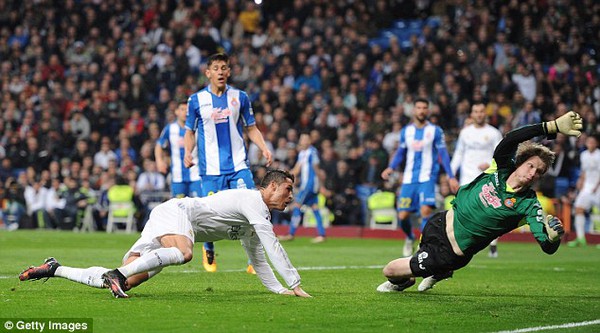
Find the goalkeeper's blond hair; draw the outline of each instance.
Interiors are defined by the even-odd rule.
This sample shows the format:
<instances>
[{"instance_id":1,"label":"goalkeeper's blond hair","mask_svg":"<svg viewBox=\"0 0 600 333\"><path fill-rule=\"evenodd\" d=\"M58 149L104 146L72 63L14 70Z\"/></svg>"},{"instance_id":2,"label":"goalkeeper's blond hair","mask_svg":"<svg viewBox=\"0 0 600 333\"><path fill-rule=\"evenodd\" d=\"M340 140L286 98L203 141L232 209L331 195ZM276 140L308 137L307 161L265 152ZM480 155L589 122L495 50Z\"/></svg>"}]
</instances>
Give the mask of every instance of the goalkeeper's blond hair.
<instances>
[{"instance_id":1,"label":"goalkeeper's blond hair","mask_svg":"<svg viewBox=\"0 0 600 333\"><path fill-rule=\"evenodd\" d=\"M525 141L527 142L520 143L517 149L515 160L515 166L518 167L530 158L534 156L538 156L542 161L545 165L544 174L553 163L554 163L555 159L555 153L545 146L541 144L529 141Z\"/></svg>"}]
</instances>

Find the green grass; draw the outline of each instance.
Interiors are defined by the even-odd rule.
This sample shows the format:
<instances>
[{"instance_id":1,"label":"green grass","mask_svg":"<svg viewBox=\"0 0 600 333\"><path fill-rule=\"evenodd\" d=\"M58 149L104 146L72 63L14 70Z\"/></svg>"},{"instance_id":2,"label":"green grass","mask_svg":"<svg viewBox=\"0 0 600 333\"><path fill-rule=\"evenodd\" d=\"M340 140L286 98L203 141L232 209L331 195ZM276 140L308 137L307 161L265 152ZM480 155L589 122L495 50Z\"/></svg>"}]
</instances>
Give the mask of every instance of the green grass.
<instances>
[{"instance_id":1,"label":"green grass","mask_svg":"<svg viewBox=\"0 0 600 333\"><path fill-rule=\"evenodd\" d=\"M440 283L427 293L418 293L415 286L403 293L381 294L374 290L384 280L380 268L400 254L402 242L390 240L330 239L323 244L311 244L308 239L300 238L284 245L294 265L299 269L305 290L315 297L307 299L271 294L262 286L257 278L244 272L246 259L239 242L217 242L216 246L219 271L211 274L203 271L199 255L188 265L170 267L148 282L129 292L130 299L114 299L107 290L96 289L62 279L18 283L17 274L28 265L39 265L46 256L54 256L64 265L79 267L100 266L112 268L118 266L123 255L136 239L137 235L80 234L65 232L29 231L0 232L0 318L93 318L93 332L412 332L487 332L588 321L600 319L600 251L594 247L571 249L563 246L554 256L545 255L536 244L500 243L499 259L489 259L484 251L475 257L469 266L455 273L455 278ZM600 325L551 331L586 332L600 332Z\"/></svg>"}]
</instances>

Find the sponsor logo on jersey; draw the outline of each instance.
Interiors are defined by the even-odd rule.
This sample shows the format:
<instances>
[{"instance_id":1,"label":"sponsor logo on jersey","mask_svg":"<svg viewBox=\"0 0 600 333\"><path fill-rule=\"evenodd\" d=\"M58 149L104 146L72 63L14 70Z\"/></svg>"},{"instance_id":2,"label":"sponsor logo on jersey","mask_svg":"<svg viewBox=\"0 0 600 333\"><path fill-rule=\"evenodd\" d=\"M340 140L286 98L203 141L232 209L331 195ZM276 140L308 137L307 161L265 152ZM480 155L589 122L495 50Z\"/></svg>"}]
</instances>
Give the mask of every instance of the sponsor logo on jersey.
<instances>
[{"instance_id":1,"label":"sponsor logo on jersey","mask_svg":"<svg viewBox=\"0 0 600 333\"><path fill-rule=\"evenodd\" d=\"M229 109L215 108L214 107L211 117L215 124L224 123L228 122L228 118L232 113Z\"/></svg>"},{"instance_id":2,"label":"sponsor logo on jersey","mask_svg":"<svg viewBox=\"0 0 600 333\"><path fill-rule=\"evenodd\" d=\"M516 199L514 198L507 198L506 200L505 198L504 205L509 208L515 207L514 206L516 202Z\"/></svg>"},{"instance_id":3,"label":"sponsor logo on jersey","mask_svg":"<svg viewBox=\"0 0 600 333\"><path fill-rule=\"evenodd\" d=\"M501 207L502 204L500 198L498 197L496 189L491 182L490 183L483 185L481 191L479 195L480 199L485 206L491 205L493 208L497 208Z\"/></svg>"}]
</instances>

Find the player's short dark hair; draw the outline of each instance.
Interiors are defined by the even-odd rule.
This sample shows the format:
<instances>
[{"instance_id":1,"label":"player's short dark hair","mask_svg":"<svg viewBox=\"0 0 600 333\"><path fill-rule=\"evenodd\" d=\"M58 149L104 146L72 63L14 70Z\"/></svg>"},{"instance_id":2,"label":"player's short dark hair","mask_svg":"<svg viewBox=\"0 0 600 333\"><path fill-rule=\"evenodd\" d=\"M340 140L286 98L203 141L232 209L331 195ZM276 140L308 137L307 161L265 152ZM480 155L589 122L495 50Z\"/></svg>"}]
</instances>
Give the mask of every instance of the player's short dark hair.
<instances>
[{"instance_id":1,"label":"player's short dark hair","mask_svg":"<svg viewBox=\"0 0 600 333\"><path fill-rule=\"evenodd\" d=\"M182 105L180 104L185 104L187 105L188 98L183 96L181 96L175 99L175 101L177 106Z\"/></svg>"},{"instance_id":2,"label":"player's short dark hair","mask_svg":"<svg viewBox=\"0 0 600 333\"><path fill-rule=\"evenodd\" d=\"M271 182L275 182L278 185L284 182L288 179L289 179L293 182L295 181L295 177L289 172L284 170L278 169L273 169L267 171L260 184L261 189L262 188L266 188Z\"/></svg>"},{"instance_id":3,"label":"player's short dark hair","mask_svg":"<svg viewBox=\"0 0 600 333\"><path fill-rule=\"evenodd\" d=\"M425 103L428 107L430 103L428 99L420 97L419 97L414 100L414 105L416 105L416 103L421 102Z\"/></svg>"},{"instance_id":4,"label":"player's short dark hair","mask_svg":"<svg viewBox=\"0 0 600 333\"><path fill-rule=\"evenodd\" d=\"M538 156L546 166L544 174L548 169L554 162L556 154L547 147L541 144L529 141L527 141L520 144L517 149L515 160L515 166L518 167L530 158L534 156Z\"/></svg>"},{"instance_id":5,"label":"player's short dark hair","mask_svg":"<svg viewBox=\"0 0 600 333\"><path fill-rule=\"evenodd\" d=\"M225 53L217 53L210 56L209 57L207 61L207 67L210 67L211 64L216 61L223 61L227 63L228 65L229 61L229 56Z\"/></svg>"}]
</instances>

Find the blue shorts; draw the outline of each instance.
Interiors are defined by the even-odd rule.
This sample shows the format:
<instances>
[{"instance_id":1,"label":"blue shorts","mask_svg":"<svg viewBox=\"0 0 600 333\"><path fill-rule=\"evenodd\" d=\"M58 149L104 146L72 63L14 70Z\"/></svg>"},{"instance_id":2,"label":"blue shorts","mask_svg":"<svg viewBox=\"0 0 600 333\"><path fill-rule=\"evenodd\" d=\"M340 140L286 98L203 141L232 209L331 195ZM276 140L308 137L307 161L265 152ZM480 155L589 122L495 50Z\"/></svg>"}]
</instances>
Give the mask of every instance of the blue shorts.
<instances>
[{"instance_id":1,"label":"blue shorts","mask_svg":"<svg viewBox=\"0 0 600 333\"><path fill-rule=\"evenodd\" d=\"M204 197L215 193L221 190L243 188L254 189L255 187L252 174L248 168L234 173L218 176L202 175L202 196Z\"/></svg>"},{"instance_id":2,"label":"blue shorts","mask_svg":"<svg viewBox=\"0 0 600 333\"><path fill-rule=\"evenodd\" d=\"M179 182L171 184L171 193L173 197L186 197L184 196L193 197L199 197L202 193L202 181L198 180L199 181L187 182Z\"/></svg>"},{"instance_id":3,"label":"blue shorts","mask_svg":"<svg viewBox=\"0 0 600 333\"><path fill-rule=\"evenodd\" d=\"M318 204L318 192L313 192L312 190L306 189L303 189L299 190L295 198L296 203L303 205L311 206L317 204Z\"/></svg>"},{"instance_id":4,"label":"blue shorts","mask_svg":"<svg viewBox=\"0 0 600 333\"><path fill-rule=\"evenodd\" d=\"M397 210L401 211L418 212L421 206L431 206L435 207L435 183L431 181L430 182L407 184L403 184L397 200Z\"/></svg>"}]
</instances>

